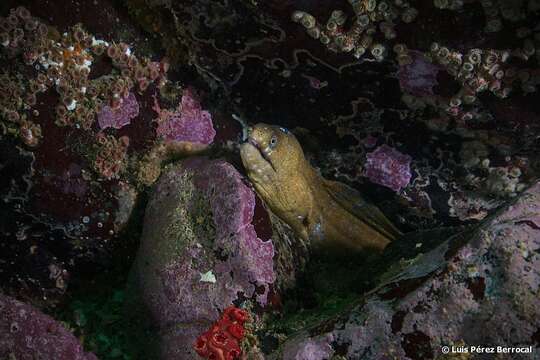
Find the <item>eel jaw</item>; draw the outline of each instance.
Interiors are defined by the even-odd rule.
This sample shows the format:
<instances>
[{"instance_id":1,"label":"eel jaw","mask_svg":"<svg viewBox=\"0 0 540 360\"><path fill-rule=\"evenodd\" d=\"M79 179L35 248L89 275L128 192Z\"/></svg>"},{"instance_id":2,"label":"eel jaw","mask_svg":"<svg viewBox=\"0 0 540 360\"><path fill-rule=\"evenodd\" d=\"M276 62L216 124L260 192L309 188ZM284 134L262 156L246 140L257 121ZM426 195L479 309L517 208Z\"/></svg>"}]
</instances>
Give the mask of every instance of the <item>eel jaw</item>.
<instances>
[{"instance_id":1,"label":"eel jaw","mask_svg":"<svg viewBox=\"0 0 540 360\"><path fill-rule=\"evenodd\" d=\"M262 158L270 165L272 169L276 172L276 170L272 162L269 157L270 153L272 152L268 150L269 148L263 150L258 142L253 138L252 137L248 137L247 142L257 149L257 150Z\"/></svg>"},{"instance_id":2,"label":"eel jaw","mask_svg":"<svg viewBox=\"0 0 540 360\"><path fill-rule=\"evenodd\" d=\"M262 152L251 142L249 141L242 144L240 148L240 153L242 161L244 166L248 172L249 177L253 180L257 182L266 182L270 180L275 177L276 172L274 168L270 162L264 157Z\"/></svg>"}]
</instances>

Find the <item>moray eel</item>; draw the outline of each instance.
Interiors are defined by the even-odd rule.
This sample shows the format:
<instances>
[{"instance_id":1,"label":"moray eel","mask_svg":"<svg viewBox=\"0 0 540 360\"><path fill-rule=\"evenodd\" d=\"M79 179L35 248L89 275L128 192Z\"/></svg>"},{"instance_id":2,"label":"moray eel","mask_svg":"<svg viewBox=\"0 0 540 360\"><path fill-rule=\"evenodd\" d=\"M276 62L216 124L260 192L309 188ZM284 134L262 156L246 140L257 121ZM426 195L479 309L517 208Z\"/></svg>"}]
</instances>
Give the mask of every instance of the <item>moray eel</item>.
<instances>
[{"instance_id":1,"label":"moray eel","mask_svg":"<svg viewBox=\"0 0 540 360\"><path fill-rule=\"evenodd\" d=\"M393 240L401 234L378 208L364 200L357 191L344 184L324 179L306 160L301 146L294 135L285 128L260 123L250 128L247 139L240 147L240 155L248 176L258 194L272 211L285 222L304 240L341 249L381 251Z\"/></svg>"}]
</instances>

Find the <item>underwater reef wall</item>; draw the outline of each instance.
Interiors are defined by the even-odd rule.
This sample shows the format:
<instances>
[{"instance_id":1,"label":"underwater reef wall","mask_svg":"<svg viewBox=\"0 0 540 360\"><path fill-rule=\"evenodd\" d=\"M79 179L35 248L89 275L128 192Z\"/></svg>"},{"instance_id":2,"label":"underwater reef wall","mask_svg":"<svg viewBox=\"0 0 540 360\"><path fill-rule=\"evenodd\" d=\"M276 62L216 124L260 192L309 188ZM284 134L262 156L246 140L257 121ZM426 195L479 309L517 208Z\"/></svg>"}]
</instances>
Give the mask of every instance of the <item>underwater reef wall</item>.
<instances>
[{"instance_id":1,"label":"underwater reef wall","mask_svg":"<svg viewBox=\"0 0 540 360\"><path fill-rule=\"evenodd\" d=\"M0 5L0 164L1 292L49 309L71 297L73 287L116 266L116 259L129 266L139 237L123 234L136 204L162 172L163 160L172 155L188 155L199 149L230 150L241 133L231 114L244 114L249 123L263 121L287 127L302 140L308 159L328 178L343 181L368 194L394 222L407 231L480 222L536 181L540 173L540 101L538 0L451 1L338 1L124 0L130 12L112 0L67 1L60 6L44 6L48 2L5 0ZM256 326L264 327L258 314L280 302L280 290L293 286L308 250L254 198L253 218L249 221L238 215L252 205L250 190L244 191L237 173L226 163L197 159L191 179L175 166L166 169L179 194L192 188L194 197L162 199L165 204L209 197L205 210L188 208L183 216L186 232L145 235L137 265L165 271L138 277L142 288L168 290L144 299L156 316L149 330L162 329L162 348L193 359L190 341L208 329L230 303L250 309ZM448 340L438 322L449 321L445 326L461 341L474 341L476 323L490 327L485 335L497 339L510 336L482 318L492 306L524 308L499 312L506 314L528 314L537 318L537 253L526 240L522 245L509 244L527 227L539 224L517 221L508 238L494 236L491 244L473 240L460 250L461 258L440 256L443 248L418 257L408 269L428 263L429 275L402 275L400 267L384 288L372 292L363 305L335 323L327 322L283 346L284 358L307 359L371 356L377 352L397 358L436 357L439 346ZM232 218L244 220L229 224L215 218L206 181L221 181L222 171L237 180L223 194L238 194ZM511 335L539 344L538 322L523 326L517 317L506 322L520 328ZM238 230L228 248L216 250L217 231ZM165 225L167 212L158 203L153 211L156 226ZM262 258L225 256L238 249L263 252ZM159 276L182 279L182 287L158 282ZM445 314L462 311L463 317L451 323ZM193 239L215 239L191 248ZM186 285L207 287L192 294ZM515 280L523 264L524 281ZM183 313L179 303L192 301ZM228 268L236 269L236 277L226 273ZM161 309L157 300L171 302ZM418 290L430 283L434 290ZM210 294L211 304L200 300Z\"/></svg>"},{"instance_id":2,"label":"underwater reef wall","mask_svg":"<svg viewBox=\"0 0 540 360\"><path fill-rule=\"evenodd\" d=\"M0 227L2 231L0 245L0 282L5 293L35 305L49 307L67 298L68 288L86 276L94 276L123 262L128 269L138 243L138 235L123 239L126 232L137 232L137 221L128 225L133 212L141 202L139 195L159 177L163 160L180 153L184 155L207 148L215 139L217 125L207 107L205 90L191 85L193 81L180 81L179 76L190 77L190 70L177 71L174 81L168 79L169 62L148 37L130 19L125 9L110 1L67 2L62 6L47 6L41 1L20 2L9 0L0 4L0 181Z\"/></svg>"},{"instance_id":3,"label":"underwater reef wall","mask_svg":"<svg viewBox=\"0 0 540 360\"><path fill-rule=\"evenodd\" d=\"M185 63L187 58L212 87L227 95L231 113L244 114L247 121L277 124L288 128L310 145L305 151L324 175L347 183L364 192L368 192L392 221L412 230L477 222L529 186L540 175L539 146L536 136L540 133L538 64L540 57L537 21L539 9L535 1L333 1L226 1L204 0L175 2L167 0L125 0L132 16L148 31L159 35L172 63Z\"/></svg>"},{"instance_id":4,"label":"underwater reef wall","mask_svg":"<svg viewBox=\"0 0 540 360\"><path fill-rule=\"evenodd\" d=\"M66 2L63 6L48 6L38 1L25 2L25 7L14 1L4 1L1 6L0 29L0 107L1 179L0 194L2 201L0 221L2 230L0 276L3 291L27 302L47 307L61 301L72 281L77 282L82 274L96 273L111 267L114 249L120 244L117 240L126 227L140 189L132 174L132 165L149 152L156 138L153 121L152 99L165 75L163 59L144 48L144 41L120 10L105 1L99 4ZM122 22L122 31L118 30L117 21Z\"/></svg>"},{"instance_id":5,"label":"underwater reef wall","mask_svg":"<svg viewBox=\"0 0 540 360\"><path fill-rule=\"evenodd\" d=\"M78 339L59 322L31 306L4 295L0 294L0 359L44 359L67 360L98 360L94 354L84 352L81 344Z\"/></svg>"},{"instance_id":6,"label":"underwater reef wall","mask_svg":"<svg viewBox=\"0 0 540 360\"><path fill-rule=\"evenodd\" d=\"M382 276L382 284L363 297L355 308L335 321L328 321L302 333L286 342L279 353L274 354L272 359L308 359L312 360L335 359L443 359L443 346L504 346L524 347L525 354L505 354L513 359L532 359L531 350L538 352L540 343L540 183L536 183L511 204L489 219L469 236L454 236L434 249L403 264L397 264Z\"/></svg>"},{"instance_id":7,"label":"underwater reef wall","mask_svg":"<svg viewBox=\"0 0 540 360\"><path fill-rule=\"evenodd\" d=\"M271 307L276 300L280 287L293 285L295 275L294 256L299 270L307 257L307 250L284 226L270 224L278 220L269 216L262 207L257 210L255 194L232 165L224 161L199 157L186 160L167 169L155 185L146 210L141 245L132 271L131 288L132 299L135 306L142 306L151 319L149 326L156 330L159 337L156 352L160 354L160 359L193 359L196 355L193 348L197 337L208 329L220 316L226 308L234 304L249 309L253 318L265 308Z\"/></svg>"}]
</instances>

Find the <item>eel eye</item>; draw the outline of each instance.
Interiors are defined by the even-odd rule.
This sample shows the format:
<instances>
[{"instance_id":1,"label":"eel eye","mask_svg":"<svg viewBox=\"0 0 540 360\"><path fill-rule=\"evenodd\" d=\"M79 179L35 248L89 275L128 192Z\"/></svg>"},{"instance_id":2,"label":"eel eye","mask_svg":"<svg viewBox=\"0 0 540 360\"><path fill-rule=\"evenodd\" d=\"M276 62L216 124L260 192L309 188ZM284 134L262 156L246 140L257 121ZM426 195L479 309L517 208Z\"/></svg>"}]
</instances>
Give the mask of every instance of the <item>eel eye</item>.
<instances>
[{"instance_id":1,"label":"eel eye","mask_svg":"<svg viewBox=\"0 0 540 360\"><path fill-rule=\"evenodd\" d=\"M280 129L280 131L284 132L282 133L288 134L289 132L289 130L283 127L278 128Z\"/></svg>"},{"instance_id":2,"label":"eel eye","mask_svg":"<svg viewBox=\"0 0 540 360\"><path fill-rule=\"evenodd\" d=\"M272 136L271 140L270 141L270 147L273 148L276 146L277 142L277 138L276 136Z\"/></svg>"}]
</instances>

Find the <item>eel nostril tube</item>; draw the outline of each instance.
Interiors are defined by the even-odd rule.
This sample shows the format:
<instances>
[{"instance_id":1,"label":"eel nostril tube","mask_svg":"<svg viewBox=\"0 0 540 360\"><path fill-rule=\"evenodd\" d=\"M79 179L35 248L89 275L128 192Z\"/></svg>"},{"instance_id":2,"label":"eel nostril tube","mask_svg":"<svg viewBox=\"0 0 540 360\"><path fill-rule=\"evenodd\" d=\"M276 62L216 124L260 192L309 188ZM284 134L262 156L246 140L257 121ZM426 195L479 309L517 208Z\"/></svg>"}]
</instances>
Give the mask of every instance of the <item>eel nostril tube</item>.
<instances>
[{"instance_id":1,"label":"eel nostril tube","mask_svg":"<svg viewBox=\"0 0 540 360\"><path fill-rule=\"evenodd\" d=\"M242 128L242 137L241 141L244 142L245 142L249 139L248 138L252 131L252 127L248 126L246 121L242 118L239 116L235 114L232 114L232 118L240 123L240 124Z\"/></svg>"}]
</instances>

